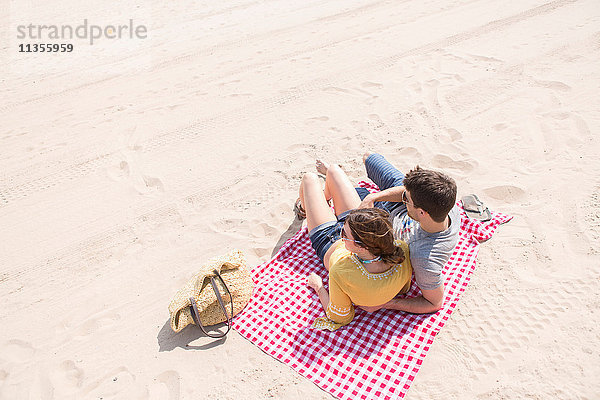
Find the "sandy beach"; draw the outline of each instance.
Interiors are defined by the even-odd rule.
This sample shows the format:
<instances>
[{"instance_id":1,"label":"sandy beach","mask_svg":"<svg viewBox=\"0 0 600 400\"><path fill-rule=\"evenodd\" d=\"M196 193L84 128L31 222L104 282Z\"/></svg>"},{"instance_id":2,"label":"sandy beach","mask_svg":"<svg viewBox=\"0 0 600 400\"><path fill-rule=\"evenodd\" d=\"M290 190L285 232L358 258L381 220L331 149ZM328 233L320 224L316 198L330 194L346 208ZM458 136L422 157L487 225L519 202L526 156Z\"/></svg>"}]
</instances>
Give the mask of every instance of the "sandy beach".
<instances>
[{"instance_id":1,"label":"sandy beach","mask_svg":"<svg viewBox=\"0 0 600 400\"><path fill-rule=\"evenodd\" d=\"M592 0L454 1L329 0L325 1L248 0L161 2L22 2L11 0L0 5L1 70L0 195L0 399L330 399L334 398L232 331L225 340L212 340L193 327L174 335L169 326L168 302L202 262L235 248L243 250L250 266L265 262L301 227L292 210L302 174L313 170L316 157L340 164L355 181L367 178L360 158L365 151L380 152L405 172L417 165L444 171L456 180L460 196L476 192L490 209L515 216L480 249L477 268L454 313L438 335L406 399L600 399L600 253L600 141L596 133L600 128L600 3ZM49 25L78 27L84 23L108 29L90 45L90 38L51 38ZM35 43L72 44L72 51L19 51ZM121 25L130 25L121 38L107 38ZM143 25L145 34L126 36Z\"/></svg>"}]
</instances>

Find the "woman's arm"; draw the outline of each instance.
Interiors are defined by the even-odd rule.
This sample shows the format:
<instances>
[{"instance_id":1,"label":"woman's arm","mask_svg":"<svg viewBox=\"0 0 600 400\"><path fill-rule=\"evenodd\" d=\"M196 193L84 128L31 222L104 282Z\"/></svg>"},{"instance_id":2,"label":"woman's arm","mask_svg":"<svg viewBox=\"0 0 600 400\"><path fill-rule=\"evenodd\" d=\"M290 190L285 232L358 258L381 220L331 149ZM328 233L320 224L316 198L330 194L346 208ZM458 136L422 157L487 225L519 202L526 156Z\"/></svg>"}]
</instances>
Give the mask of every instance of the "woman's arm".
<instances>
[{"instance_id":1,"label":"woman's arm","mask_svg":"<svg viewBox=\"0 0 600 400\"><path fill-rule=\"evenodd\" d=\"M341 288L336 278L336 274L332 275L330 272L329 279L330 292L328 293L324 287L321 279L316 273L311 273L308 278L308 285L316 291L327 316L332 321L341 325L345 325L351 322L354 316L354 308L351 300L345 292Z\"/></svg>"},{"instance_id":2,"label":"woman's arm","mask_svg":"<svg viewBox=\"0 0 600 400\"><path fill-rule=\"evenodd\" d=\"M322 279L315 273L311 273L308 278L308 285L315 290L323 307L326 312L329 305L329 294L323 285Z\"/></svg>"}]
</instances>

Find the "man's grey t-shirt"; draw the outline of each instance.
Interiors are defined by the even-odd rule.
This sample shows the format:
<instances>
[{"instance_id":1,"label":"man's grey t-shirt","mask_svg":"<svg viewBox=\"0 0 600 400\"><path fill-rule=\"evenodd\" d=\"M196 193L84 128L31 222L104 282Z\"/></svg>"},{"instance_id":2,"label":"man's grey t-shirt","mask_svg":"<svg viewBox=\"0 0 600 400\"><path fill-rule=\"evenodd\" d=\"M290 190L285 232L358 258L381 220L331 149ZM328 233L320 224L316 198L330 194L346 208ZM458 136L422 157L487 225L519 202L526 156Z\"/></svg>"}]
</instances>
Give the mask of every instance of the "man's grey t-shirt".
<instances>
[{"instance_id":1,"label":"man's grey t-shirt","mask_svg":"<svg viewBox=\"0 0 600 400\"><path fill-rule=\"evenodd\" d=\"M445 264L453 252L458 240L460 225L460 212L455 205L448 215L450 219L449 227L445 231L434 233L429 233L423 230L418 222L415 221L408 216L405 207L399 207L398 211L392 215L393 219L393 224L396 238L403 240L409 245L410 259L415 275L416 282L421 290L430 290L438 288L443 282L442 269Z\"/></svg>"}]
</instances>

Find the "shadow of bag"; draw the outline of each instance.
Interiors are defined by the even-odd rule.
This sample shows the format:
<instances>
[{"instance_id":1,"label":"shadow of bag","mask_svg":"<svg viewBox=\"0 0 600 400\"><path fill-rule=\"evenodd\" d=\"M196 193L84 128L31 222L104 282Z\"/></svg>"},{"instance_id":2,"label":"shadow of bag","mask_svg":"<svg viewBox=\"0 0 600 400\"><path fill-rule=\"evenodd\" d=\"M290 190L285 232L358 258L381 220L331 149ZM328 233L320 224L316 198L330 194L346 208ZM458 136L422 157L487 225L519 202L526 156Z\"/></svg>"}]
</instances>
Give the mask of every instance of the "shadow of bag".
<instances>
[{"instance_id":1,"label":"shadow of bag","mask_svg":"<svg viewBox=\"0 0 600 400\"><path fill-rule=\"evenodd\" d=\"M231 328L231 319L241 311L247 304L252 296L253 284L243 253L237 249L227 254L211 259L201 267L199 272L194 275L175 295L169 306L171 328L177 333L188 325L193 323L200 327L207 336L216 338L225 336ZM222 323L227 322L227 329L224 333L214 334L208 333L204 327Z\"/></svg>"}]
</instances>

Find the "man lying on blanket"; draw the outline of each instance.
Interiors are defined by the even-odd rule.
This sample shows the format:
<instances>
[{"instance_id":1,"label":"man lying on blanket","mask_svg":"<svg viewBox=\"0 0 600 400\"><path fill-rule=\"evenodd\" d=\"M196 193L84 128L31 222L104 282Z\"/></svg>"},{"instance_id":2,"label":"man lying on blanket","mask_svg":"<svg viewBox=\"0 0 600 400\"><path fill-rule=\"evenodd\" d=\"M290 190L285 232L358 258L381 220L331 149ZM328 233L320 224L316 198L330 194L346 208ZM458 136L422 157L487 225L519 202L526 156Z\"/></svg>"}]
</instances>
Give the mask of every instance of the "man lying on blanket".
<instances>
[{"instance_id":1,"label":"man lying on blanket","mask_svg":"<svg viewBox=\"0 0 600 400\"><path fill-rule=\"evenodd\" d=\"M406 176L388 162L382 155L374 153L366 153L363 158L368 177L382 190L371 194L366 188L355 188L362 201L359 208L377 207L388 211L393 219L393 225L396 237L408 243L410 260L413 268L417 285L421 291L421 296L410 298L395 298L388 302L376 307L360 307L369 312L373 312L382 308L393 309L413 313L431 313L441 309L444 299L444 288L442 269L452 253L458 241L460 222L460 213L456 206L456 185L453 179L442 173L417 167L409 172ZM317 160L317 171L326 174L328 165Z\"/></svg>"}]
</instances>

